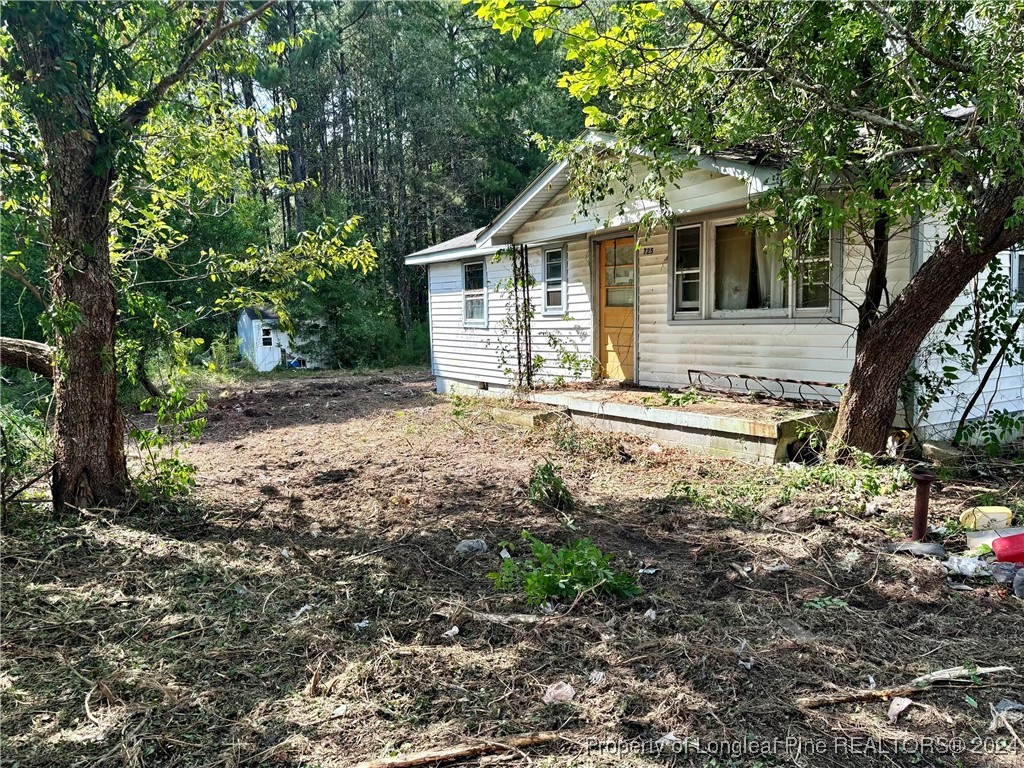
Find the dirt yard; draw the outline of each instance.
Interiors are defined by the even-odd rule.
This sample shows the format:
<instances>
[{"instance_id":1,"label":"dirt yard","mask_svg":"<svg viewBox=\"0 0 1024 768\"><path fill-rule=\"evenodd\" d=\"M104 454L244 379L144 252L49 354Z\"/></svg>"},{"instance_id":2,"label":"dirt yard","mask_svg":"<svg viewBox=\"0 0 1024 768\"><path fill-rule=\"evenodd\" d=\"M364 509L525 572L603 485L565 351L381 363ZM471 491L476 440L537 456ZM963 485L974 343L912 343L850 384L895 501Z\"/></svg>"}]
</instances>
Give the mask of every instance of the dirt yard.
<instances>
[{"instance_id":1,"label":"dirt yard","mask_svg":"<svg viewBox=\"0 0 1024 768\"><path fill-rule=\"evenodd\" d=\"M342 766L421 750L493 742L524 732L557 731L560 737L540 745L462 761L461 765L630 766L1022 766L1024 721L990 730L991 706L1003 699L1024 701L1024 604L989 579L951 585L936 560L886 552L884 547L908 535L914 494L905 471L760 468L577 430L563 423L533 431L492 420L492 403L438 398L426 373L274 378L210 394L210 424L202 441L184 453L200 470L195 500L187 510L97 512L82 520L49 521L41 512L15 514L3 538L3 766ZM535 622L522 595L498 593L485 575L499 567L501 542L518 542L523 529L557 545L588 536L639 578L645 594L626 601L589 594ZM982 500L1024 508L1021 465L1006 462L943 475L935 490L932 521L939 523ZM876 697L812 708L797 706L801 697L904 686L921 675L961 665L1017 668L911 692L913 704L890 722L890 701ZM531 471L546 456L556 464L578 504L566 515L537 508L526 496ZM454 552L461 539L485 538L489 552L468 560ZM544 704L549 684L569 682L576 694L569 703ZM944 534L951 553L964 547L954 525Z\"/></svg>"}]
</instances>

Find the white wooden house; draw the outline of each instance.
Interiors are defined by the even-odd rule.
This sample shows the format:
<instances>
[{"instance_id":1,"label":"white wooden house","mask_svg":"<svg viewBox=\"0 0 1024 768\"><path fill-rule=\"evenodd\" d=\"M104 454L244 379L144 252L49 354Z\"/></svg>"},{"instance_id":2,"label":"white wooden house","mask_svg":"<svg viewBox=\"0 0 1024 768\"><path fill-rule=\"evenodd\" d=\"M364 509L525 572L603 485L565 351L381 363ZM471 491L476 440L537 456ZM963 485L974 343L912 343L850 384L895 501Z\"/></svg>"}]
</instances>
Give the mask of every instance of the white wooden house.
<instances>
[{"instance_id":1,"label":"white wooden house","mask_svg":"<svg viewBox=\"0 0 1024 768\"><path fill-rule=\"evenodd\" d=\"M286 331L281 328L278 315L270 308L250 308L243 309L239 315L237 323L237 332L239 343L239 352L258 372L269 372L279 367L302 368L321 368L319 357L309 352L308 339L292 339Z\"/></svg>"},{"instance_id":2,"label":"white wooden house","mask_svg":"<svg viewBox=\"0 0 1024 768\"><path fill-rule=\"evenodd\" d=\"M637 224L643 214L655 209L655 201L611 196L584 216L568 193L567 162L552 163L487 226L409 255L405 263L427 267L432 366L439 393L508 387L508 297L501 285L510 275L509 259L500 254L511 246L528 246L530 275L537 281L530 297L537 311L532 321L533 354L545 357L538 378L549 383L598 376L655 388L688 388L703 371L843 385L854 362L853 326L868 264L863 243L836 232L814 262L795 276L779 279L780 264L762 238L736 225L751 200L771 185L776 170L705 155L666 192L675 220L637 243ZM918 221L890 244L889 288L894 296L930 253L940 234L935 226ZM1019 366L1000 371L978 407L1024 410L1024 371ZM958 409L977 386L977 377L971 377L934 409L922 424L922 433L941 434L960 417ZM1007 254L1004 261L1018 290L1024 289L1020 253ZM801 388L789 382L787 395Z\"/></svg>"}]
</instances>

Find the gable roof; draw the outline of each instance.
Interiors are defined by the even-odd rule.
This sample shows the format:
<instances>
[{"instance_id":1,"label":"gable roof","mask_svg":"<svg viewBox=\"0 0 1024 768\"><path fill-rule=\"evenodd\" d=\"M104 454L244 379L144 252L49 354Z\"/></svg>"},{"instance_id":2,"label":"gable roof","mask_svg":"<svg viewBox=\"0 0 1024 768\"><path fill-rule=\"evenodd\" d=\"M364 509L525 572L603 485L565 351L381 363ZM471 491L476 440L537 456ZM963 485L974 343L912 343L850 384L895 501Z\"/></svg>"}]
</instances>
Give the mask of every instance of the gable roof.
<instances>
[{"instance_id":1,"label":"gable roof","mask_svg":"<svg viewBox=\"0 0 1024 768\"><path fill-rule=\"evenodd\" d=\"M514 232L527 222L568 185L568 160L562 160L550 164L487 225L425 249L409 254L404 261L408 265L420 265L493 254L505 246L494 243L509 243ZM747 184L748 196L760 194L770 187L778 169L764 158L765 152L752 150L748 152L741 148L727 153L705 154L697 152L696 167L742 180ZM587 143L612 145L616 139L611 135L589 130L580 137ZM643 151L635 150L635 154L642 156Z\"/></svg>"},{"instance_id":2,"label":"gable roof","mask_svg":"<svg viewBox=\"0 0 1024 768\"><path fill-rule=\"evenodd\" d=\"M481 256L494 254L501 248L497 247L488 247L489 243L481 245L480 236L484 228L482 227L471 231L408 255L405 259L406 265L421 265L454 260L477 255Z\"/></svg>"}]
</instances>

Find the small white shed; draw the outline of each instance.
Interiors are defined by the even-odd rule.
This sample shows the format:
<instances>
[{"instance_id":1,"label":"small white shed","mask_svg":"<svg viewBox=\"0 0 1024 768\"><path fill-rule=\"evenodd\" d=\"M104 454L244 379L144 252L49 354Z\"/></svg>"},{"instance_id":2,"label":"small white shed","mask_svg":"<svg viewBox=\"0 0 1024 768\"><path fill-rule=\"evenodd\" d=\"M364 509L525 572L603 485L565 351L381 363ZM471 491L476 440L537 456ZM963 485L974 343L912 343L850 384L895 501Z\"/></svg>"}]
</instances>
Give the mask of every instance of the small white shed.
<instances>
[{"instance_id":1,"label":"small white shed","mask_svg":"<svg viewBox=\"0 0 1024 768\"><path fill-rule=\"evenodd\" d=\"M319 362L304 354L298 352L288 333L281 328L278 315L270 308L249 308L245 309L240 313L237 324L237 332L239 340L239 353L252 364L257 371L268 372L280 367L305 368L320 368Z\"/></svg>"}]
</instances>

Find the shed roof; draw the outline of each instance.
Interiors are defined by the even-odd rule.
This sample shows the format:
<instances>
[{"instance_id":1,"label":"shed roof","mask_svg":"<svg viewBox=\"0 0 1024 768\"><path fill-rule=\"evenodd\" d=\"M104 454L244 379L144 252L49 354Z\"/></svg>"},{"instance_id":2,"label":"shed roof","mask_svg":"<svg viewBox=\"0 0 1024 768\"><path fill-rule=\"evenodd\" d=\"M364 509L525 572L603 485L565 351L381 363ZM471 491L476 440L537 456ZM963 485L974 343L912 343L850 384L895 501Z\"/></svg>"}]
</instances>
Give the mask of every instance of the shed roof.
<instances>
[{"instance_id":1,"label":"shed roof","mask_svg":"<svg viewBox=\"0 0 1024 768\"><path fill-rule=\"evenodd\" d=\"M279 316L272 308L266 307L248 307L243 310L243 314L251 320L262 320L279 321Z\"/></svg>"}]
</instances>

